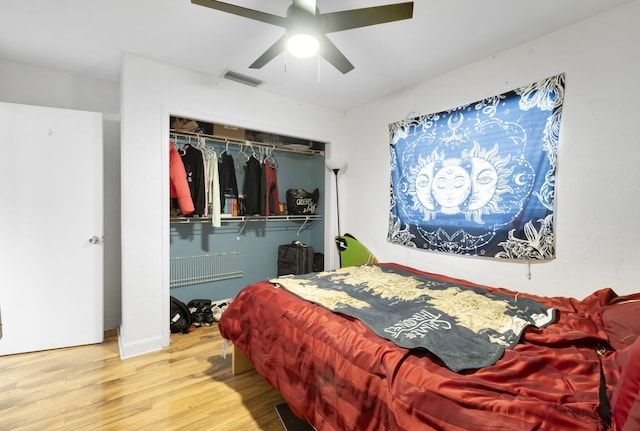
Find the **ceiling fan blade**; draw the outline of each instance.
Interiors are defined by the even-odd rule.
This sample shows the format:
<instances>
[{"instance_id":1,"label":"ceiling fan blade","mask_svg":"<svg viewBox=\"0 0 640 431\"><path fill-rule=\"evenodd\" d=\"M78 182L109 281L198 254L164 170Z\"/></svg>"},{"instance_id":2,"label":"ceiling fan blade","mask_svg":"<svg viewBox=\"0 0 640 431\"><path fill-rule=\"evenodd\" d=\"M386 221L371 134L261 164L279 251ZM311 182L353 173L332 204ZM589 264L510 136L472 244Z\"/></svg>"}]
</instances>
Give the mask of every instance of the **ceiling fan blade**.
<instances>
[{"instance_id":1,"label":"ceiling fan blade","mask_svg":"<svg viewBox=\"0 0 640 431\"><path fill-rule=\"evenodd\" d=\"M275 25L282 27L286 27L286 18L251 9L238 6L215 0L191 0L192 3L198 5L225 12L251 19Z\"/></svg>"},{"instance_id":2,"label":"ceiling fan blade","mask_svg":"<svg viewBox=\"0 0 640 431\"><path fill-rule=\"evenodd\" d=\"M305 10L307 12L312 15L316 15L316 0L293 0L293 3L294 7Z\"/></svg>"},{"instance_id":3,"label":"ceiling fan blade","mask_svg":"<svg viewBox=\"0 0 640 431\"><path fill-rule=\"evenodd\" d=\"M412 18L413 12L413 2L401 3L381 6L358 9L322 14L317 16L321 21L321 28L323 32L328 33L367 26Z\"/></svg>"},{"instance_id":4,"label":"ceiling fan blade","mask_svg":"<svg viewBox=\"0 0 640 431\"><path fill-rule=\"evenodd\" d=\"M280 38L269 48L256 60L248 67L255 69L259 69L261 68L273 59L280 54L285 51L286 47L286 34Z\"/></svg>"},{"instance_id":5,"label":"ceiling fan blade","mask_svg":"<svg viewBox=\"0 0 640 431\"><path fill-rule=\"evenodd\" d=\"M327 36L323 34L319 37L320 41L320 55L324 58L337 69L344 74L345 74L354 69L354 67L344 55L333 43Z\"/></svg>"}]
</instances>

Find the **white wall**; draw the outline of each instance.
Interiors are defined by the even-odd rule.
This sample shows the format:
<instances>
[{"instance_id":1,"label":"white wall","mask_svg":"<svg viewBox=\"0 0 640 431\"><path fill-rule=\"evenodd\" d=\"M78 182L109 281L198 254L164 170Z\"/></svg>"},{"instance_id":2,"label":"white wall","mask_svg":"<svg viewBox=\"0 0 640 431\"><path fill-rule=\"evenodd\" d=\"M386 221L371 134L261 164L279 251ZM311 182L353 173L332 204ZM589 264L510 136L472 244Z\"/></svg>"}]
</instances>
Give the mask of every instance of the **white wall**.
<instances>
[{"instance_id":1,"label":"white wall","mask_svg":"<svg viewBox=\"0 0 640 431\"><path fill-rule=\"evenodd\" d=\"M638 188L640 180L640 58L638 51L640 40L637 19L640 15L640 2L636 1L613 11L451 72L347 113L347 146L341 146L350 165L341 180L340 201L342 231L351 233L367 245L381 261L391 261L476 282L547 295L583 297L599 288L612 287L620 294L638 291L637 278L640 261L640 249ZM466 258L410 249L386 242L389 206L389 163L388 124L405 119L410 112L426 114L452 108L513 89L561 72L566 72L566 91L559 146L559 164L556 188L557 198L557 258L554 262L532 265L532 279L526 279L526 265L478 258Z\"/></svg>"},{"instance_id":2,"label":"white wall","mask_svg":"<svg viewBox=\"0 0 640 431\"><path fill-rule=\"evenodd\" d=\"M67 73L0 59L0 101L59 108L99 112L103 113L104 178L104 329L116 328L120 322L120 165L119 83L109 82L79 76ZM55 210L64 211L63 207ZM32 269L27 266L24 271Z\"/></svg>"},{"instance_id":3,"label":"white wall","mask_svg":"<svg viewBox=\"0 0 640 431\"><path fill-rule=\"evenodd\" d=\"M235 82L191 72L185 69L126 54L121 78L122 154L122 320L119 339L121 357L128 357L165 347L169 342L169 276L168 139L170 114L242 126L252 129L329 142L329 154L340 142L333 132L340 129L344 118L343 113L276 96ZM332 243L329 239L333 221L326 223L325 252L332 266ZM331 196L325 196L325 208L331 208ZM331 190L328 176L324 188Z\"/></svg>"}]
</instances>

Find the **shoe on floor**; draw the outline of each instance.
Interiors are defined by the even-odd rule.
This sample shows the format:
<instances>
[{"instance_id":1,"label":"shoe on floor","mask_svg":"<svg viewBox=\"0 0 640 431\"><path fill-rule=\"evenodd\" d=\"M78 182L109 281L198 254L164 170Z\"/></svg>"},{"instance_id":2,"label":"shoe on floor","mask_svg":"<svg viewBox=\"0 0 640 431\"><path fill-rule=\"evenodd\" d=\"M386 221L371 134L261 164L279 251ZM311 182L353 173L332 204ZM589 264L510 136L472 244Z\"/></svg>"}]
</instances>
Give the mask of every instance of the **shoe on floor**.
<instances>
[{"instance_id":1,"label":"shoe on floor","mask_svg":"<svg viewBox=\"0 0 640 431\"><path fill-rule=\"evenodd\" d=\"M218 322L220 319L222 315L222 311L220 307L217 305L215 305L211 308L212 312L212 316L215 322Z\"/></svg>"}]
</instances>

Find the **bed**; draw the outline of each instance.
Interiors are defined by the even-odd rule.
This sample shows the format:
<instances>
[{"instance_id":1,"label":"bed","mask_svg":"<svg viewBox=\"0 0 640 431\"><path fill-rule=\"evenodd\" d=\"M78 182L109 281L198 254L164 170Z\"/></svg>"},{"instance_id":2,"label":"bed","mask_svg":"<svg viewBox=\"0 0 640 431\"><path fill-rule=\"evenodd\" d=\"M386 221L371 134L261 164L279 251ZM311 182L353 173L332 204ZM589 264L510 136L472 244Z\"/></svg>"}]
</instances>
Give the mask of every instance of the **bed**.
<instances>
[{"instance_id":1,"label":"bed","mask_svg":"<svg viewBox=\"0 0 640 431\"><path fill-rule=\"evenodd\" d=\"M551 311L552 321L523 327L515 344L507 346L492 363L478 368L452 367L428 349L401 347L352 315L333 311L320 301L311 300L280 285L277 280L258 282L242 289L223 314L219 324L219 333L248 358L261 376L282 393L292 411L319 430L478 430L640 430L640 322L640 294L621 297L608 287L598 290L581 300L564 297L542 297L476 284L391 263L368 265L472 289L485 291L490 295L505 295L517 300L533 300Z\"/></svg>"}]
</instances>

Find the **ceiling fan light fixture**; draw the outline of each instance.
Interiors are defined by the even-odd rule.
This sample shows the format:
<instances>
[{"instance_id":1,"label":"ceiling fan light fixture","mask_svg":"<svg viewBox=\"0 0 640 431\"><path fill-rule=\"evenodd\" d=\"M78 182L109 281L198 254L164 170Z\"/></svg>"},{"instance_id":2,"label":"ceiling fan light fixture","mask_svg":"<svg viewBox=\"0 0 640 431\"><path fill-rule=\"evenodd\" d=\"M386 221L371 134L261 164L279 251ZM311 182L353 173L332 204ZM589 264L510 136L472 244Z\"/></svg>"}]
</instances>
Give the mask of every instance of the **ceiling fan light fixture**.
<instances>
[{"instance_id":1,"label":"ceiling fan light fixture","mask_svg":"<svg viewBox=\"0 0 640 431\"><path fill-rule=\"evenodd\" d=\"M287 48L289 52L296 57L301 58L309 58L317 54L319 50L319 42L317 38L310 34L306 33L296 33L287 37Z\"/></svg>"},{"instance_id":2,"label":"ceiling fan light fixture","mask_svg":"<svg viewBox=\"0 0 640 431\"><path fill-rule=\"evenodd\" d=\"M321 13L316 6L317 0L292 0L285 17L216 0L191 0L191 3L277 26L286 29L285 33L248 67L255 69L259 69L285 51L290 52L292 56L311 57L317 53L344 75L354 69L353 65L331 40L326 35L330 33L413 18L413 1L326 13Z\"/></svg>"}]
</instances>

